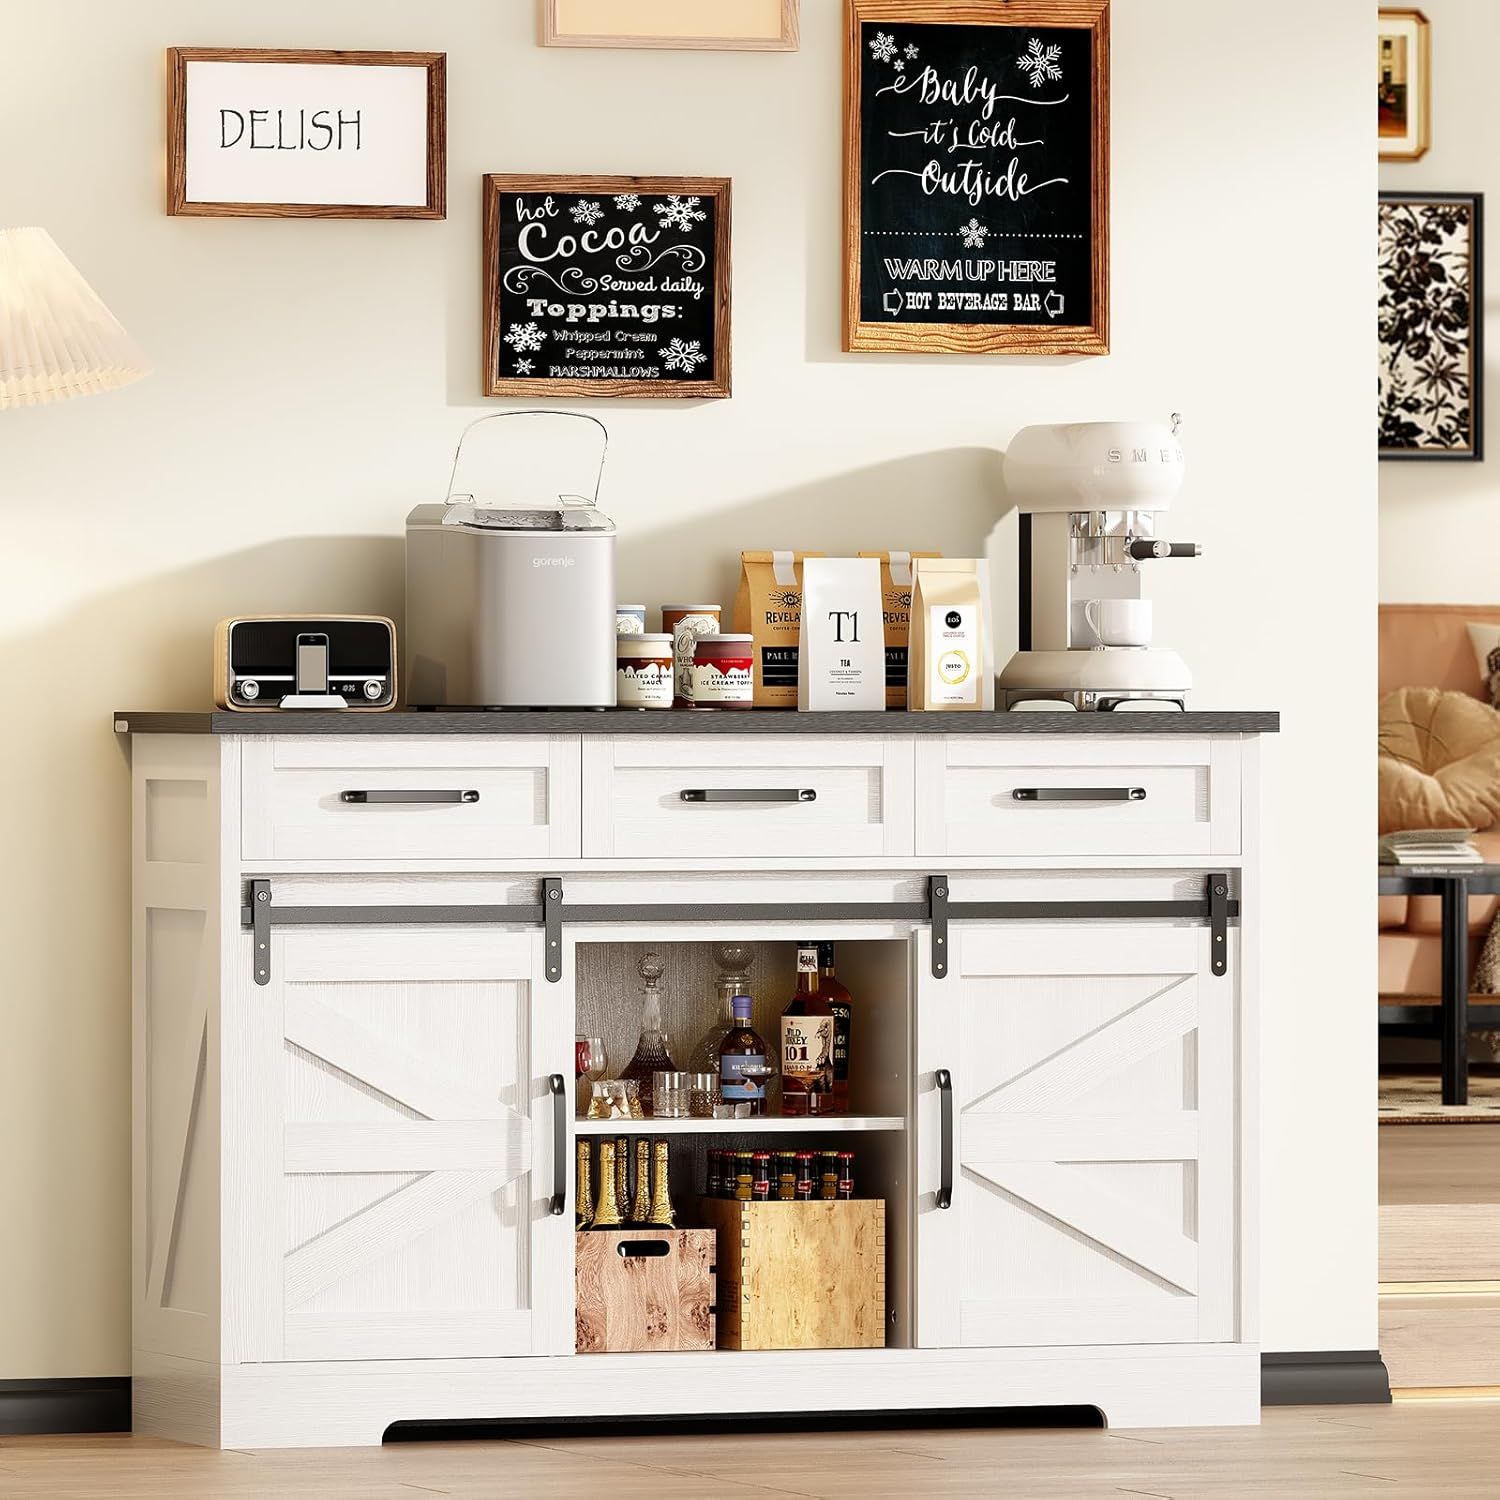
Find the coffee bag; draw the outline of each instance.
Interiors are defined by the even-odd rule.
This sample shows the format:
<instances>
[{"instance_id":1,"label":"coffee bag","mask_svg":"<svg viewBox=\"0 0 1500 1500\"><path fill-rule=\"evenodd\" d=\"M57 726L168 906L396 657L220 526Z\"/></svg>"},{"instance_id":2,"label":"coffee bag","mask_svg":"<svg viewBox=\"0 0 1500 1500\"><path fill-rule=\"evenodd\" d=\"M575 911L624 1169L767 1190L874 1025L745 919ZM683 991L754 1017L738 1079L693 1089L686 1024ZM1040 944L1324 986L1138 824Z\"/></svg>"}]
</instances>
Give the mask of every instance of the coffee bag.
<instances>
[{"instance_id":1,"label":"coffee bag","mask_svg":"<svg viewBox=\"0 0 1500 1500\"><path fill-rule=\"evenodd\" d=\"M802 561L822 554L787 551L744 551L742 556L742 572L734 610L734 630L753 636L753 691L755 707L796 707L798 686L798 645L802 595Z\"/></svg>"},{"instance_id":2,"label":"coffee bag","mask_svg":"<svg viewBox=\"0 0 1500 1500\"><path fill-rule=\"evenodd\" d=\"M880 560L886 683L885 702L887 709L905 709L907 705L909 627L913 582L912 565L915 558L940 557L938 552L862 552L858 554L861 558L874 558Z\"/></svg>"},{"instance_id":3,"label":"coffee bag","mask_svg":"<svg viewBox=\"0 0 1500 1500\"><path fill-rule=\"evenodd\" d=\"M803 564L803 591L799 642L797 708L804 710L883 710L885 706L885 660L880 587L880 563L874 558L811 558Z\"/></svg>"},{"instance_id":4,"label":"coffee bag","mask_svg":"<svg viewBox=\"0 0 1500 1500\"><path fill-rule=\"evenodd\" d=\"M992 704L988 667L987 616L989 603L988 564L984 559L921 558L915 562L909 646L909 705L913 710L980 711Z\"/></svg>"}]
</instances>

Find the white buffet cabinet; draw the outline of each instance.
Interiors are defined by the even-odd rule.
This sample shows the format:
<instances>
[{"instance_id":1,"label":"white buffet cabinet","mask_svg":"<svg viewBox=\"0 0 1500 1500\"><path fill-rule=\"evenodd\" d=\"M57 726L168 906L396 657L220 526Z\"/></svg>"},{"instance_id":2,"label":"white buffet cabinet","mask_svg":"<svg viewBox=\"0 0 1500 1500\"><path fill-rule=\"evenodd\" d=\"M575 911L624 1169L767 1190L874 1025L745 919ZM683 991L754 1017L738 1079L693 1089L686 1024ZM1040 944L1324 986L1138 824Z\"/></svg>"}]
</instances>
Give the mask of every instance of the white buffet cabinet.
<instances>
[{"instance_id":1,"label":"white buffet cabinet","mask_svg":"<svg viewBox=\"0 0 1500 1500\"><path fill-rule=\"evenodd\" d=\"M375 1444L394 1421L1089 1404L1115 1426L1246 1423L1258 1420L1255 975L1257 734L1275 715L1201 715L1081 733L1060 715L1017 733L1002 716L820 716L828 730L767 715L501 716L360 718L118 714L132 762L134 1003L133 1380L136 1430L222 1447ZM788 942L807 933L838 940L856 1002L853 1117L817 1128L855 1131L871 1193L887 1198L888 1347L862 1350L574 1355L573 1051L580 980L617 943ZM680 1121L669 1129L732 1132L761 1122Z\"/></svg>"}]
</instances>

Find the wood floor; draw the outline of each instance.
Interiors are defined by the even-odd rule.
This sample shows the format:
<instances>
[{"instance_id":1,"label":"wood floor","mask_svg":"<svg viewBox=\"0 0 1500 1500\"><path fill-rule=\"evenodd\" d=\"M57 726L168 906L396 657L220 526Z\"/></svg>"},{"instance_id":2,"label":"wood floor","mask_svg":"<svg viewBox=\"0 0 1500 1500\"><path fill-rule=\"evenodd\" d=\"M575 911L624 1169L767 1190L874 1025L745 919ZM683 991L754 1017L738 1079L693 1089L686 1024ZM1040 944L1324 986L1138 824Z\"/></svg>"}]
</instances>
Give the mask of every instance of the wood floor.
<instances>
[{"instance_id":1,"label":"wood floor","mask_svg":"<svg viewBox=\"0 0 1500 1500\"><path fill-rule=\"evenodd\" d=\"M1391 1407L1267 1408L1260 1428L1177 1431L900 1430L827 1434L618 1438L549 1436L507 1440L386 1445L383 1449L214 1453L134 1436L0 1439L0 1495L7 1497L107 1497L111 1500L269 1496L277 1500L418 1500L424 1494L476 1497L596 1497L600 1500L670 1500L674 1497L788 1495L833 1500L920 1496L1115 1497L1238 1497L1435 1496L1491 1500L1500 1488L1500 1401L1402 1401Z\"/></svg>"}]
</instances>

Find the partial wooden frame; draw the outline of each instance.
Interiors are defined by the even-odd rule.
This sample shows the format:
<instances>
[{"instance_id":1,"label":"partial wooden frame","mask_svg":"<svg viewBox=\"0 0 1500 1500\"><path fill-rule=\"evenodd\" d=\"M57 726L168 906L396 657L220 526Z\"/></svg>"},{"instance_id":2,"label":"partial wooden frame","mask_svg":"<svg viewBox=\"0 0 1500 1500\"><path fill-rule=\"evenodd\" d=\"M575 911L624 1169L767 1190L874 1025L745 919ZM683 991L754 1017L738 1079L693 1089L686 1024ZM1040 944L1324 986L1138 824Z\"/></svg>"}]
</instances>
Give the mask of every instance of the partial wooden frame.
<instances>
[{"instance_id":1,"label":"partial wooden frame","mask_svg":"<svg viewBox=\"0 0 1500 1500\"><path fill-rule=\"evenodd\" d=\"M727 178L487 174L483 180L483 394L487 396L577 396L670 399L728 398L731 394L731 181ZM658 381L619 379L499 377L498 372L502 296L499 256L500 206L506 193L550 193L560 196L617 195L631 192L646 195L695 195L714 199L714 356L711 376L702 380Z\"/></svg>"},{"instance_id":2,"label":"partial wooden frame","mask_svg":"<svg viewBox=\"0 0 1500 1500\"><path fill-rule=\"evenodd\" d=\"M558 0L540 0L540 44L544 46L569 47L769 51L797 51L800 46L800 0L780 0L781 19L779 36L773 39L729 33L706 36L697 35L663 36L637 33L626 30L607 33L576 33L561 31L558 18Z\"/></svg>"},{"instance_id":3,"label":"partial wooden frame","mask_svg":"<svg viewBox=\"0 0 1500 1500\"><path fill-rule=\"evenodd\" d=\"M1416 37L1415 56L1412 73L1418 80L1420 95L1417 103L1416 141L1411 150L1379 150L1380 161L1417 161L1430 149L1431 51L1431 22L1419 8L1380 8L1379 23L1390 21L1405 21L1413 24Z\"/></svg>"},{"instance_id":4,"label":"partial wooden frame","mask_svg":"<svg viewBox=\"0 0 1500 1500\"><path fill-rule=\"evenodd\" d=\"M1102 354L1109 353L1109 0L845 0L846 54L844 80L844 350L919 353L1007 353L1037 355ZM892 324L860 321L861 184L860 179L861 25L867 21L894 24L985 24L1013 27L1030 25L1086 28L1092 33L1094 65L1092 83L1092 268L1093 320L1087 325L995 325L954 323Z\"/></svg>"},{"instance_id":5,"label":"partial wooden frame","mask_svg":"<svg viewBox=\"0 0 1500 1500\"><path fill-rule=\"evenodd\" d=\"M386 219L444 219L446 215L446 53L282 49L173 47L167 50L167 214L179 216ZM421 67L427 71L427 123L426 202L420 205L393 205L209 202L189 201L186 196L186 69L189 62L224 62L402 67Z\"/></svg>"}]
</instances>

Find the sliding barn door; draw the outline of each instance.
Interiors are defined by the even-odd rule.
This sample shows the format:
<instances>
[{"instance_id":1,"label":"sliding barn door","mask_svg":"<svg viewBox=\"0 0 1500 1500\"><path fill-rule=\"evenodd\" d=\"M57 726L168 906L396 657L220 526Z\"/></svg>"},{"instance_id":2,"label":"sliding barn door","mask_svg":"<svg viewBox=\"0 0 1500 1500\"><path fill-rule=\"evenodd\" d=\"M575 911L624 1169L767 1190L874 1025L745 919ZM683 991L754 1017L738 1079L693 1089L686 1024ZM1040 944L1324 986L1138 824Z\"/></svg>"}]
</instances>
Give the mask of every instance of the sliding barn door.
<instances>
[{"instance_id":1,"label":"sliding barn door","mask_svg":"<svg viewBox=\"0 0 1500 1500\"><path fill-rule=\"evenodd\" d=\"M1064 1345L1229 1340L1235 1336L1236 1200L1236 975L1211 976L1208 930L1195 927L994 923L955 926L950 977L933 981L922 964L918 1011L919 1129L918 1342L926 1346ZM950 1126L944 1143L942 1069L951 1081ZM937 1206L947 1157L952 1206Z\"/></svg>"},{"instance_id":2,"label":"sliding barn door","mask_svg":"<svg viewBox=\"0 0 1500 1500\"><path fill-rule=\"evenodd\" d=\"M234 1090L244 1103L232 1128L238 1229L227 1237L226 1318L237 1331L235 1358L245 1360L363 1359L556 1353L571 1349L570 1221L552 1214L554 1105L548 1074L568 1068L571 986L542 982L541 934L476 928L341 927L272 929L271 983L257 988L246 981L238 996L250 1049Z\"/></svg>"}]
</instances>

